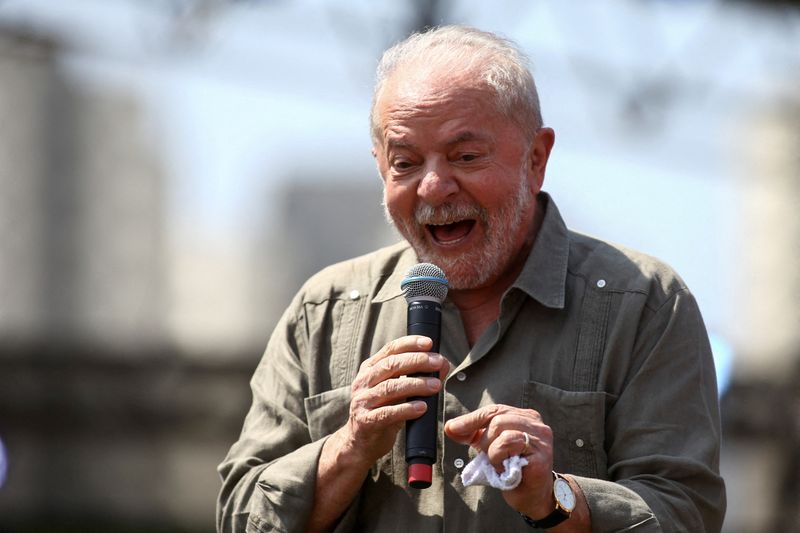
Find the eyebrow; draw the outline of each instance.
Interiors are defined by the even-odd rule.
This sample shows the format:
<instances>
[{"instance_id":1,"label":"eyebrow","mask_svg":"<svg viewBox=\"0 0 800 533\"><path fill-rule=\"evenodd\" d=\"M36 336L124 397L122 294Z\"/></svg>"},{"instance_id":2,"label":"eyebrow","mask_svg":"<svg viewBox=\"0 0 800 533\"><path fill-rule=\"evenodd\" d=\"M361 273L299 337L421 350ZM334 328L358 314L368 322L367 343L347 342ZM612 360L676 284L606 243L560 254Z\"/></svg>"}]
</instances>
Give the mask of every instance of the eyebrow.
<instances>
[{"instance_id":1,"label":"eyebrow","mask_svg":"<svg viewBox=\"0 0 800 533\"><path fill-rule=\"evenodd\" d=\"M474 141L491 141L488 135L476 133L472 131L465 131L460 133L447 142L446 141L446 145L451 146L456 145L460 143Z\"/></svg>"},{"instance_id":2,"label":"eyebrow","mask_svg":"<svg viewBox=\"0 0 800 533\"><path fill-rule=\"evenodd\" d=\"M447 144L455 144L461 142L469 141L474 140L478 137L474 132L470 131L466 131L460 133L449 141Z\"/></svg>"},{"instance_id":3,"label":"eyebrow","mask_svg":"<svg viewBox=\"0 0 800 533\"><path fill-rule=\"evenodd\" d=\"M391 148L408 149L413 150L417 146L404 140L388 138L386 144L387 148Z\"/></svg>"},{"instance_id":4,"label":"eyebrow","mask_svg":"<svg viewBox=\"0 0 800 533\"><path fill-rule=\"evenodd\" d=\"M450 147L464 142L479 141L489 142L492 140L488 135L476 133L472 131L467 130L456 135L444 143L446 146ZM398 149L406 149L413 150L417 148L417 145L408 141L396 138L388 138L386 144L387 148Z\"/></svg>"}]
</instances>

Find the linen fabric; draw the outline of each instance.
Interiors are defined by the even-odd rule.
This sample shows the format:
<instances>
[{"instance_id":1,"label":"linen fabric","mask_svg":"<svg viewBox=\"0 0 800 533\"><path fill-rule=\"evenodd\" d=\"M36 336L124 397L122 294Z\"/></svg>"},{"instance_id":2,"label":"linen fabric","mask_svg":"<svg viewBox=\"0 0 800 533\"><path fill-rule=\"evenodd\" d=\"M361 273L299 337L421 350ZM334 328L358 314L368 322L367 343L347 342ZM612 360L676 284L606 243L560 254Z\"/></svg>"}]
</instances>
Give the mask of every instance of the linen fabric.
<instances>
[{"instance_id":1,"label":"linen fabric","mask_svg":"<svg viewBox=\"0 0 800 533\"><path fill-rule=\"evenodd\" d=\"M456 306L445 300L440 352L451 361L451 371L440 394L438 456L430 489L420 490L407 487L403 430L393 449L373 466L356 499L338 523L336 531L507 531L527 528L497 489L483 486L463 487L459 474L476 452L443 436L440 423L488 404L503 403L537 410L554 432L554 470L573 475L587 498L594 531L720 531L725 508L725 488L719 473L720 425L714 367L706 331L694 297L683 282L668 266L651 257L568 230L552 198L541 192L538 206L547 212L521 275L503 297L500 316L470 348ZM312 510L317 463L324 440L347 421L351 385L361 362L406 331L406 306L399 283L417 258L408 244L402 243L324 269L302 287L276 327L251 382L253 401L240 436L219 468L223 481L217 509L218 531L302 531Z\"/></svg>"}]
</instances>

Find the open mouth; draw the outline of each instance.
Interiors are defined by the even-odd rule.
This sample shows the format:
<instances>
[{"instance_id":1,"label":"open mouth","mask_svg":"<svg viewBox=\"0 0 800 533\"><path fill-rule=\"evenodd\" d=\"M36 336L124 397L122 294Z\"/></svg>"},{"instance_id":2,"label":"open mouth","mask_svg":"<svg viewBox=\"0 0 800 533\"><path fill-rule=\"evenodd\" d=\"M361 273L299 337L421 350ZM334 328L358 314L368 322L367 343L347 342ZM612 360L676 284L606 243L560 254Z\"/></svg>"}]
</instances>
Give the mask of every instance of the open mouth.
<instances>
[{"instance_id":1,"label":"open mouth","mask_svg":"<svg viewBox=\"0 0 800 533\"><path fill-rule=\"evenodd\" d=\"M447 224L427 224L426 228L429 233L437 244L444 245L454 245L465 239L471 232L475 225L476 220L472 219L466 219Z\"/></svg>"}]
</instances>

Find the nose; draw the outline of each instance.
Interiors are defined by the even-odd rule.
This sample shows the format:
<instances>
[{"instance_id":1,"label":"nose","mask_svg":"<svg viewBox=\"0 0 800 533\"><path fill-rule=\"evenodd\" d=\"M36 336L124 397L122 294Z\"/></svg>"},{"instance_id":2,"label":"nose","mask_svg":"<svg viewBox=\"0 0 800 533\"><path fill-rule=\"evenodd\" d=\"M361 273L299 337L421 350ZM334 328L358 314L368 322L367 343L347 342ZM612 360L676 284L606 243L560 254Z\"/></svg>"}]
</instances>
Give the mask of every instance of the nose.
<instances>
[{"instance_id":1,"label":"nose","mask_svg":"<svg viewBox=\"0 0 800 533\"><path fill-rule=\"evenodd\" d=\"M418 186L417 193L419 197L429 205L436 206L445 202L451 197L457 194L459 187L457 180L452 174L446 163L440 163L433 161L428 164L425 173Z\"/></svg>"}]
</instances>

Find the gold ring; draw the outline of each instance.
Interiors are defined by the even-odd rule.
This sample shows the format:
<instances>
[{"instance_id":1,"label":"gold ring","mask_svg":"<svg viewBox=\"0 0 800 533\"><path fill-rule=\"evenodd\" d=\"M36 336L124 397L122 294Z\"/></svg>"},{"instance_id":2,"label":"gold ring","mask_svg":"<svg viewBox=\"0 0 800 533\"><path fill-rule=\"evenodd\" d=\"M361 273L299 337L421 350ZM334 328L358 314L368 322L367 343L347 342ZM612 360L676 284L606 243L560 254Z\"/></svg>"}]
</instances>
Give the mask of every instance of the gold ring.
<instances>
[{"instance_id":1,"label":"gold ring","mask_svg":"<svg viewBox=\"0 0 800 533\"><path fill-rule=\"evenodd\" d=\"M530 437L528 433L527 432L523 432L524 438L524 447L521 455L525 455L528 453L529 449L530 441Z\"/></svg>"}]
</instances>

